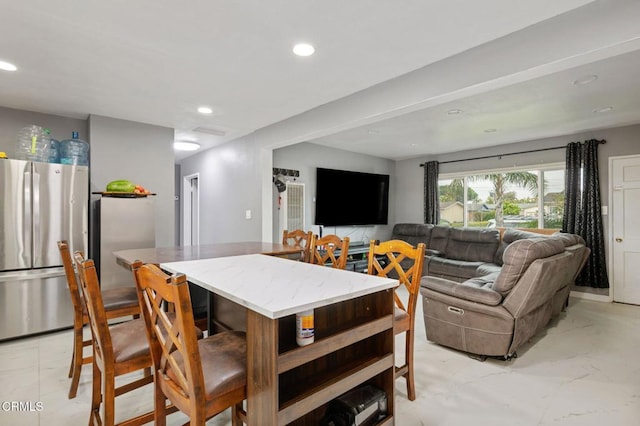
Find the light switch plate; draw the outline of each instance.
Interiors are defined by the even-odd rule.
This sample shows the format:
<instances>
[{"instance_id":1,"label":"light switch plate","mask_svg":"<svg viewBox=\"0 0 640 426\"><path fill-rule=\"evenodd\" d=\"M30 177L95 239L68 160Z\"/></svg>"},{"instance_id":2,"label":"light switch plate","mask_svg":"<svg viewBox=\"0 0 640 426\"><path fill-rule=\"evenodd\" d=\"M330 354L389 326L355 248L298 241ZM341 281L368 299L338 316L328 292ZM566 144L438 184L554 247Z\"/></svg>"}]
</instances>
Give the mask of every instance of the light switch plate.
<instances>
[{"instance_id":1,"label":"light switch plate","mask_svg":"<svg viewBox=\"0 0 640 426\"><path fill-rule=\"evenodd\" d=\"M252 214L251 210L246 210L245 213L245 217L246 219L250 219L252 218Z\"/></svg>"}]
</instances>

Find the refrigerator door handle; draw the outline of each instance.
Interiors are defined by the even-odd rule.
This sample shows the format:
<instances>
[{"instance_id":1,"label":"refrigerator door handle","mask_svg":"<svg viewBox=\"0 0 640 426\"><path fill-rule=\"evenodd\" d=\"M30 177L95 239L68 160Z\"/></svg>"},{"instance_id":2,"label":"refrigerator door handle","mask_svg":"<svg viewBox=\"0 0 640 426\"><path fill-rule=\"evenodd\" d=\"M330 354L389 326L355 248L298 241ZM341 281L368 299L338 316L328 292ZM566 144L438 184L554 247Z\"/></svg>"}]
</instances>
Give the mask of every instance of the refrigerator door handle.
<instances>
[{"instance_id":1,"label":"refrigerator door handle","mask_svg":"<svg viewBox=\"0 0 640 426\"><path fill-rule=\"evenodd\" d=\"M34 170L32 179L33 197L33 222L32 226L33 230L33 251L34 255L33 264L37 264L38 260L36 257L40 257L42 253L41 249L40 226L40 174Z\"/></svg>"},{"instance_id":2,"label":"refrigerator door handle","mask_svg":"<svg viewBox=\"0 0 640 426\"><path fill-rule=\"evenodd\" d=\"M31 241L32 235L32 197L31 172L27 171L28 172L24 172L24 179L23 183L24 189L24 206L23 210L24 214L23 233L23 240L25 243ZM32 265L33 260L31 260Z\"/></svg>"}]
</instances>

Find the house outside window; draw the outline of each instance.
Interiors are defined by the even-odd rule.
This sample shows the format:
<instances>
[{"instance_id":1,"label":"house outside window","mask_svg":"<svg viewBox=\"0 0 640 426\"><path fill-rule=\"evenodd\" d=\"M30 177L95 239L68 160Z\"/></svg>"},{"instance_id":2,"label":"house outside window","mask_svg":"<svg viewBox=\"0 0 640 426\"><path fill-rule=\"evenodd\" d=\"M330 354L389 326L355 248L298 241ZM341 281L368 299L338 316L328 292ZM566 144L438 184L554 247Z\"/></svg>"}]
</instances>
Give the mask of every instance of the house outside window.
<instances>
[{"instance_id":1,"label":"house outside window","mask_svg":"<svg viewBox=\"0 0 640 426\"><path fill-rule=\"evenodd\" d=\"M506 170L475 171L462 174L441 174L439 180L440 224L448 224L455 227L491 228L495 227L514 228L537 228L560 229L562 225L565 192L564 187L564 164L554 164L541 167L514 168Z\"/></svg>"}]
</instances>

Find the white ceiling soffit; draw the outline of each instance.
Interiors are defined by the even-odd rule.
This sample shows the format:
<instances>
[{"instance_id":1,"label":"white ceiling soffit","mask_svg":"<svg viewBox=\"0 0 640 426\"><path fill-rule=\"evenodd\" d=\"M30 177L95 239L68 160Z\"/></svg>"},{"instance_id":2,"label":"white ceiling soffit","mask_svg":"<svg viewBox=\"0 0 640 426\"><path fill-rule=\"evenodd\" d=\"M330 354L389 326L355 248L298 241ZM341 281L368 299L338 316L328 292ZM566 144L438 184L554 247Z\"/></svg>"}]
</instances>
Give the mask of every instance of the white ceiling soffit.
<instances>
[{"instance_id":1,"label":"white ceiling soffit","mask_svg":"<svg viewBox=\"0 0 640 426\"><path fill-rule=\"evenodd\" d=\"M401 159L484 147L636 123L640 122L640 81L637 77L640 49L640 1L600 1L535 25L355 94L258 131L258 138L275 147L306 141L386 158ZM594 73L599 78L590 85L573 85L575 80ZM600 114L593 111L609 106L614 108ZM456 115L446 114L451 109L462 110ZM496 132L485 133L488 128Z\"/></svg>"},{"instance_id":2,"label":"white ceiling soffit","mask_svg":"<svg viewBox=\"0 0 640 426\"><path fill-rule=\"evenodd\" d=\"M529 0L525 1L495 0L472 2L465 0L408 0L401 2L358 0L327 0L316 2L289 0L214 2L201 0L189 2L112 0L108 2L16 1L1 0L0 27L0 58L16 63L19 72L0 75L0 106L80 118L93 114L176 128L176 137L197 139L205 147L229 141L390 80L579 7L591 3L587 0ZM302 40L314 44L317 54L304 59L291 54L292 45ZM221 130L225 135L201 135L192 130L198 127ZM212 107L213 113L205 117L195 111L201 105ZM597 1L607 5L627 3L621 0ZM549 50L557 49L556 43L550 43Z\"/></svg>"}]
</instances>

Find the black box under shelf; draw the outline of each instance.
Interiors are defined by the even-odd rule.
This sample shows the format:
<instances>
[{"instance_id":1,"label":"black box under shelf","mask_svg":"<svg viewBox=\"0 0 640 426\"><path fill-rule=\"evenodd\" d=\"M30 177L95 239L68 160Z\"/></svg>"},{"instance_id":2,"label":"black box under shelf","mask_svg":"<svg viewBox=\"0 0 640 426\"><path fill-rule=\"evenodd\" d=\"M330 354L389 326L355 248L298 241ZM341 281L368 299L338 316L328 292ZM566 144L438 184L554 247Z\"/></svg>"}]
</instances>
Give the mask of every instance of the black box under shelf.
<instances>
[{"instance_id":1,"label":"black box under shelf","mask_svg":"<svg viewBox=\"0 0 640 426\"><path fill-rule=\"evenodd\" d=\"M321 426L367 426L374 425L387 416L387 399L386 394L383 390L371 385L366 385L354 389L333 400L328 403L326 412L321 422Z\"/></svg>"}]
</instances>

